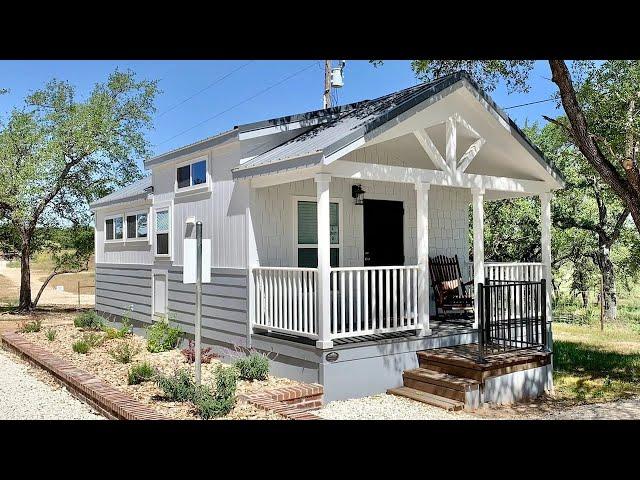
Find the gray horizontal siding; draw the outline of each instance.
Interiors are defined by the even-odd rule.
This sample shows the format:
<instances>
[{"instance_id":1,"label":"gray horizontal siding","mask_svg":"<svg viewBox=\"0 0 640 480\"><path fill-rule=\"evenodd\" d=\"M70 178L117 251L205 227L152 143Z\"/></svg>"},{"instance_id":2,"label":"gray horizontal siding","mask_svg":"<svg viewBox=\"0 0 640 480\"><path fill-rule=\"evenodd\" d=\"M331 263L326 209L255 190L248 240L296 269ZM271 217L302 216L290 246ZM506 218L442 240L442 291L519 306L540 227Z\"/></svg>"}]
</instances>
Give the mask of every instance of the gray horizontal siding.
<instances>
[{"instance_id":1,"label":"gray horizontal siding","mask_svg":"<svg viewBox=\"0 0 640 480\"><path fill-rule=\"evenodd\" d=\"M203 337L213 343L244 346L246 342L247 326L247 308L246 269L224 269L214 268L211 274L211 283L203 284L202 317ZM193 330L195 310L195 284L182 284L182 268L169 268L168 303L169 311L175 315L176 321L186 333L193 334Z\"/></svg>"},{"instance_id":2,"label":"gray horizontal siding","mask_svg":"<svg viewBox=\"0 0 640 480\"><path fill-rule=\"evenodd\" d=\"M151 314L151 266L129 265L99 264L96 267L96 309L110 314L121 316L128 311L132 319L149 323ZM132 305L134 310L129 311Z\"/></svg>"}]
</instances>

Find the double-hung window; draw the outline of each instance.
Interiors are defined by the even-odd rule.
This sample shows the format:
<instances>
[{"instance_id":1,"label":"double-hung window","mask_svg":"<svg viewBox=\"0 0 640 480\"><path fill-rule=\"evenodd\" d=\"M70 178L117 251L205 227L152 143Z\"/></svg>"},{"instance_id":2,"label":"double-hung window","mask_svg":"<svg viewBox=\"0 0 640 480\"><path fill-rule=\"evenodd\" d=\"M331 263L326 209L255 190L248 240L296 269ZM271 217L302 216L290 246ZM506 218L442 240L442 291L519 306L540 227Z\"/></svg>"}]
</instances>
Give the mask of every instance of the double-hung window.
<instances>
[{"instance_id":1,"label":"double-hung window","mask_svg":"<svg viewBox=\"0 0 640 480\"><path fill-rule=\"evenodd\" d=\"M148 228L147 223L148 213L134 213L132 214L127 214L126 219L126 236L128 240L141 239L146 239L148 235Z\"/></svg>"},{"instance_id":2,"label":"double-hung window","mask_svg":"<svg viewBox=\"0 0 640 480\"><path fill-rule=\"evenodd\" d=\"M155 235L156 255L161 256L170 256L170 212L169 208L155 210Z\"/></svg>"},{"instance_id":3,"label":"double-hung window","mask_svg":"<svg viewBox=\"0 0 640 480\"><path fill-rule=\"evenodd\" d=\"M123 239L123 216L119 215L117 216L113 216L105 218L105 241L119 241Z\"/></svg>"},{"instance_id":4,"label":"double-hung window","mask_svg":"<svg viewBox=\"0 0 640 480\"><path fill-rule=\"evenodd\" d=\"M317 201L296 199L295 203L296 209L295 210L297 228L295 241L296 245L296 254L298 267L316 268L318 264L317 231ZM330 203L330 265L333 267L338 267L340 263L341 233L340 231L341 223L341 206L339 202L331 202Z\"/></svg>"},{"instance_id":5,"label":"double-hung window","mask_svg":"<svg viewBox=\"0 0 640 480\"><path fill-rule=\"evenodd\" d=\"M206 159L199 159L190 163L178 166L176 172L176 186L177 190L186 189L200 185L207 184L207 160Z\"/></svg>"}]
</instances>

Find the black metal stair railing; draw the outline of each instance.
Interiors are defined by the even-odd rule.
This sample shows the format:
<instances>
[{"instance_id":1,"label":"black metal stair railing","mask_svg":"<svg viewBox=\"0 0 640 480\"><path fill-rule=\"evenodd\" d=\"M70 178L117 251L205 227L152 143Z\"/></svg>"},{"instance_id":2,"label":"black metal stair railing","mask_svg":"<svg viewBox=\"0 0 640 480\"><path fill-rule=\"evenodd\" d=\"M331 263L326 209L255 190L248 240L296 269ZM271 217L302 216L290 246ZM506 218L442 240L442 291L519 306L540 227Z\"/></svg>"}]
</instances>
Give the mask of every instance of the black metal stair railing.
<instances>
[{"instance_id":1,"label":"black metal stair railing","mask_svg":"<svg viewBox=\"0 0 640 480\"><path fill-rule=\"evenodd\" d=\"M491 280L487 278L484 283L478 284L478 305L479 309L478 330L478 338L479 354L481 361L488 355L512 350L537 348L541 350L547 351L546 284L546 280L532 281Z\"/></svg>"}]
</instances>

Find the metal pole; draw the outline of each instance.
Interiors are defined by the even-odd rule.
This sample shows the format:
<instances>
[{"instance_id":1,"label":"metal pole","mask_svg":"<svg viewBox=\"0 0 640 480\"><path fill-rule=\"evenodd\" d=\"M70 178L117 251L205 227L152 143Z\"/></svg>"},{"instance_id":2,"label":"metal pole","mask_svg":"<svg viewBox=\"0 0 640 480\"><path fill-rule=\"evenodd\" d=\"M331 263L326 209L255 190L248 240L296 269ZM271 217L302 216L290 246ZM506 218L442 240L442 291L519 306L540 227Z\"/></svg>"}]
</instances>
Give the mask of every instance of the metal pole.
<instances>
[{"instance_id":1,"label":"metal pole","mask_svg":"<svg viewBox=\"0 0 640 480\"><path fill-rule=\"evenodd\" d=\"M604 331L604 297L603 278L601 274L600 279L600 325L601 331Z\"/></svg>"},{"instance_id":2,"label":"metal pole","mask_svg":"<svg viewBox=\"0 0 640 480\"><path fill-rule=\"evenodd\" d=\"M202 305L202 222L198 221L196 225L197 255L197 262L196 271L197 275L196 280L196 304L195 327L195 376L196 384L201 385L201 327Z\"/></svg>"},{"instance_id":3,"label":"metal pole","mask_svg":"<svg viewBox=\"0 0 640 480\"><path fill-rule=\"evenodd\" d=\"M78 301L78 305L80 308L81 304L80 289L80 281L78 281L77 284Z\"/></svg>"}]
</instances>

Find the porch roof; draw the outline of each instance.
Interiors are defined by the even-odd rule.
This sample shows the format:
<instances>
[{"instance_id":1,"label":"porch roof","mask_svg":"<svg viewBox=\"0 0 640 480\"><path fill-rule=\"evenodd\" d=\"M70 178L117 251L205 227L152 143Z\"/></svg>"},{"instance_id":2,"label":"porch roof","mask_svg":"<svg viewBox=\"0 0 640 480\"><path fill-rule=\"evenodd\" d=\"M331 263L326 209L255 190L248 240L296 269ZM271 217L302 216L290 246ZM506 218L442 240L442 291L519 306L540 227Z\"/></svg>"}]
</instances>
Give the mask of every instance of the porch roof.
<instances>
[{"instance_id":1,"label":"porch roof","mask_svg":"<svg viewBox=\"0 0 640 480\"><path fill-rule=\"evenodd\" d=\"M324 158L361 139L380 126L389 122L413 107L464 80L478 95L484 99L490 108L507 122L517 138L529 152L559 183L563 183L562 176L508 116L487 94L482 91L466 72L460 71L426 83L404 89L376 99L361 102L341 113L329 122L318 125L303 133L248 161L232 170L233 178L237 179L269 174L299 168L304 168L322 164Z\"/></svg>"},{"instance_id":2,"label":"porch roof","mask_svg":"<svg viewBox=\"0 0 640 480\"><path fill-rule=\"evenodd\" d=\"M95 201L90 204L90 209L93 210L100 207L104 207L129 201L144 199L149 195L148 189L152 186L152 176L147 176L125 187L110 194Z\"/></svg>"}]
</instances>

